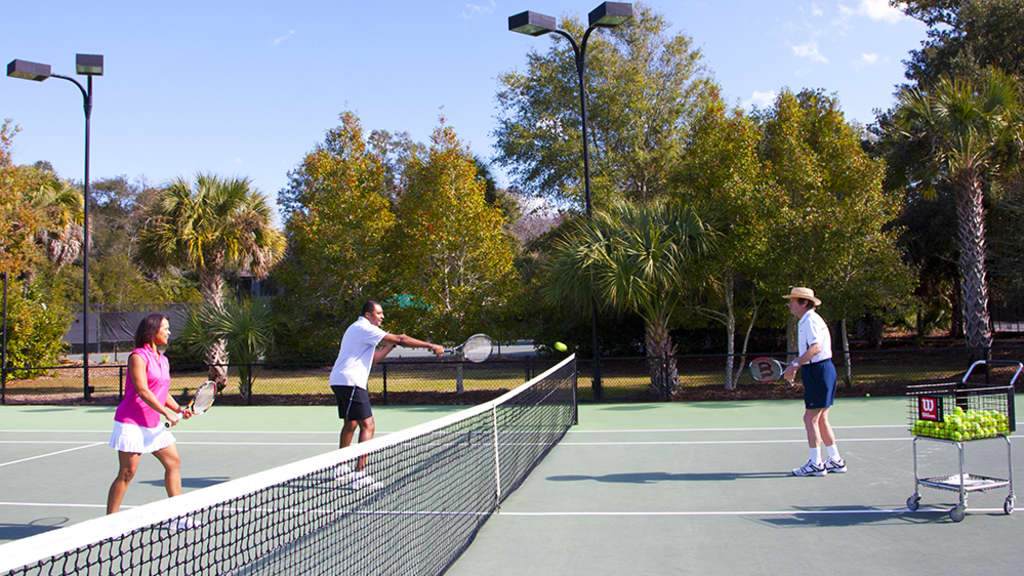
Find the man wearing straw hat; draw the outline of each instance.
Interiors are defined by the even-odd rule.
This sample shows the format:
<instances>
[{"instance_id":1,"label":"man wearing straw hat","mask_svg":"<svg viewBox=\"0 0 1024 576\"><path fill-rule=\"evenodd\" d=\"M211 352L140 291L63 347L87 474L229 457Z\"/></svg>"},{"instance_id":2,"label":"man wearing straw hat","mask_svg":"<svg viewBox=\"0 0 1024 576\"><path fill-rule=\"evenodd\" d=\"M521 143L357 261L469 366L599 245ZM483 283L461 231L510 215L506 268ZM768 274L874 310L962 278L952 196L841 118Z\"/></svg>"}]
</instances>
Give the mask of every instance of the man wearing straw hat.
<instances>
[{"instance_id":1,"label":"man wearing straw hat","mask_svg":"<svg viewBox=\"0 0 1024 576\"><path fill-rule=\"evenodd\" d=\"M798 357L785 369L784 378L792 384L799 367L804 388L805 413L803 418L811 456L804 465L791 471L795 476L824 476L830 473L842 473L848 471L835 443L835 435L828 418L829 409L833 403L837 374L832 361L831 338L827 325L815 309L821 302L809 287L793 287L788 295L783 296L788 302L789 311L798 319ZM824 443L829 454L823 463L818 443Z\"/></svg>"}]
</instances>

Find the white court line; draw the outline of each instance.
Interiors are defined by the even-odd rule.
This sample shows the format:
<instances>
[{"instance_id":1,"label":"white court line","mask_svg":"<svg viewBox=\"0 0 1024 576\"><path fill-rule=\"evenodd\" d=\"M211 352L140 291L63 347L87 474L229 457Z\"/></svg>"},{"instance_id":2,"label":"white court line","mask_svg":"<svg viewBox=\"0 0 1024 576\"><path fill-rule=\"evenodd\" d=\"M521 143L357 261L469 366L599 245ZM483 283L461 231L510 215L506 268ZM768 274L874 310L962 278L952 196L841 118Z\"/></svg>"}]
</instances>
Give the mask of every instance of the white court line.
<instances>
[{"instance_id":1,"label":"white court line","mask_svg":"<svg viewBox=\"0 0 1024 576\"><path fill-rule=\"evenodd\" d=\"M528 517L717 517L765 516L882 515L948 514L949 507L924 506L915 511L904 508L882 509L871 509L857 508L821 510L720 510L698 511L578 511L518 512L499 509L494 513L503 516ZM50 502L12 502L0 501L0 506L9 507L55 507L104 509L106 504L89 504ZM486 515L486 513L473 513L445 511L370 511L365 514L378 515L400 515L423 514L446 515ZM969 514L1006 514L1002 508L969 508L965 511ZM135 506L122 505L122 509L131 508ZM329 510L325 513L335 513Z\"/></svg>"},{"instance_id":2,"label":"white court line","mask_svg":"<svg viewBox=\"0 0 1024 576\"><path fill-rule=\"evenodd\" d=\"M174 429L172 433L179 434L237 434L241 435L252 434L284 435L287 434L308 434L312 435L327 434L337 436L339 430L309 431L275 430L186 430ZM104 429L0 429L0 433L110 433L111 428ZM395 431L386 431L377 429L376 434L382 435L392 433Z\"/></svg>"},{"instance_id":3,"label":"white court line","mask_svg":"<svg viewBox=\"0 0 1024 576\"><path fill-rule=\"evenodd\" d=\"M712 440L690 441L619 441L597 442L584 442L562 441L556 446L647 446L696 445L738 445L806 443L806 438L795 438L791 439L755 440ZM912 435L896 437L861 438L853 438L843 437L837 441L842 444L856 442L889 442L898 441L910 442L914 439ZM1022 435L1012 435L1011 439L1024 438Z\"/></svg>"},{"instance_id":4,"label":"white court line","mask_svg":"<svg viewBox=\"0 0 1024 576\"><path fill-rule=\"evenodd\" d=\"M105 509L106 505L102 504L61 503L55 502L47 503L43 502L0 502L0 506L15 507L55 507L78 508L90 508ZM135 506L122 505L121 509L133 508Z\"/></svg>"},{"instance_id":5,"label":"white court line","mask_svg":"<svg viewBox=\"0 0 1024 576\"><path fill-rule=\"evenodd\" d=\"M177 441L176 445L201 445L224 446L266 446L270 447L279 446L337 446L337 442L259 442L231 441L227 442L209 441ZM0 444L21 445L76 444L81 444L84 442L77 440L0 440ZM106 445L108 442L99 442L97 443L90 443L89 446L93 446L101 444Z\"/></svg>"},{"instance_id":6,"label":"white court line","mask_svg":"<svg viewBox=\"0 0 1024 576\"><path fill-rule=\"evenodd\" d=\"M798 430L803 431L805 427L799 426L791 427L732 427L710 428L678 428L656 429L616 429L586 430L570 429L568 433L578 433L582 434L591 433L681 433L713 431L717 432L724 431L777 431ZM833 425L833 429L874 429L898 428L910 429L909 425L871 425L837 426Z\"/></svg>"},{"instance_id":7,"label":"white court line","mask_svg":"<svg viewBox=\"0 0 1024 576\"><path fill-rule=\"evenodd\" d=\"M670 517L723 516L727 517L742 516L794 516L817 515L850 515L865 514L906 515L948 513L950 508L921 507L915 512L905 508L885 509L864 509L860 508L821 510L784 510L692 511L586 511L574 512L566 511L544 512L513 512L500 510L496 513L503 516L536 517ZM1004 514L1003 508L967 508L966 513L993 513Z\"/></svg>"},{"instance_id":8,"label":"white court line","mask_svg":"<svg viewBox=\"0 0 1024 576\"><path fill-rule=\"evenodd\" d=\"M48 457L70 452L102 445L107 445L107 442L95 442L77 447L59 451L30 457L17 460L0 463L0 467L6 466L19 463Z\"/></svg>"}]
</instances>

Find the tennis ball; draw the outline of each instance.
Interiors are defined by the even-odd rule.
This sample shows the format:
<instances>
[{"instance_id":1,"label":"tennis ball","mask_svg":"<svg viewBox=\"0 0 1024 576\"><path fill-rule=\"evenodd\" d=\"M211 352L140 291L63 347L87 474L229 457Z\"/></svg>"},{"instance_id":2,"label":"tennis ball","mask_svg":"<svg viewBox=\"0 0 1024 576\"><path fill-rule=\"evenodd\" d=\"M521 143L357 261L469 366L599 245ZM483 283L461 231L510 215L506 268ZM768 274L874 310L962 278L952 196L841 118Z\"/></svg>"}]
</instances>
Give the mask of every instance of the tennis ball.
<instances>
[{"instance_id":1,"label":"tennis ball","mask_svg":"<svg viewBox=\"0 0 1024 576\"><path fill-rule=\"evenodd\" d=\"M871 394L866 392L865 397L870 398L871 396Z\"/></svg>"},{"instance_id":2,"label":"tennis ball","mask_svg":"<svg viewBox=\"0 0 1024 576\"><path fill-rule=\"evenodd\" d=\"M567 350L567 346L563 342L557 341L556 341L553 346L555 350L560 351L558 352L563 352Z\"/></svg>"}]
</instances>

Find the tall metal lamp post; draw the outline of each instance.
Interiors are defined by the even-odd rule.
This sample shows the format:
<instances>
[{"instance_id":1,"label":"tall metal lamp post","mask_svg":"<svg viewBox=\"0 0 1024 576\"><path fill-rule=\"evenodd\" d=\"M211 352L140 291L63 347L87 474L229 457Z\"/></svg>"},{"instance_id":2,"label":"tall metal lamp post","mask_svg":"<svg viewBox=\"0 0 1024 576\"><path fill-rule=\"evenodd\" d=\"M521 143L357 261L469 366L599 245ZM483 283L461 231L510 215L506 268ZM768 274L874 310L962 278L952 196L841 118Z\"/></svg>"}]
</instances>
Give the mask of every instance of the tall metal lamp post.
<instances>
[{"instance_id":1,"label":"tall metal lamp post","mask_svg":"<svg viewBox=\"0 0 1024 576\"><path fill-rule=\"evenodd\" d=\"M92 77L103 75L103 55L76 54L76 73L87 77L86 87L72 77L51 73L51 65L15 59L7 65L7 76L42 82L50 77L59 78L74 83L82 93L85 121L84 193L83 254L83 391L85 400L90 400L93 389L89 386L89 334L88 321L89 299L89 177L90 155L90 122L92 106Z\"/></svg>"},{"instance_id":2,"label":"tall metal lamp post","mask_svg":"<svg viewBox=\"0 0 1024 576\"><path fill-rule=\"evenodd\" d=\"M555 33L567 39L573 48L578 79L583 149L585 205L585 216L590 219L592 211L589 165L588 136L585 84L586 47L589 36L595 29L617 27L633 17L632 3L616 2L604 2L588 14L589 24L579 45L568 32L557 28L555 18L544 14L527 11L509 17L508 26L510 31L534 36ZM602 388L596 299L591 298L591 306L593 361L592 374L592 389L595 401L602 398Z\"/></svg>"}]
</instances>

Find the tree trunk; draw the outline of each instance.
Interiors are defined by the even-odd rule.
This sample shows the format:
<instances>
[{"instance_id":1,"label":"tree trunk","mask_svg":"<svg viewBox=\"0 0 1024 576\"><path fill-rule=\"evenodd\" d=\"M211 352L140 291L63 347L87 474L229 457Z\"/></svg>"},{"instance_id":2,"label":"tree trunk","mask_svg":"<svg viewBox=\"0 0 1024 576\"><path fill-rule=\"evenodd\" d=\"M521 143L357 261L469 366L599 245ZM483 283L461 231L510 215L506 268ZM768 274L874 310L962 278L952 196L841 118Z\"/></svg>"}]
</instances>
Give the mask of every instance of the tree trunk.
<instances>
[{"instance_id":1,"label":"tree trunk","mask_svg":"<svg viewBox=\"0 0 1024 576\"><path fill-rule=\"evenodd\" d=\"M227 364L229 360L226 340L218 339L205 353L204 358L209 367L208 378L216 382L218 393L226 386L228 373ZM203 272L198 274L201 294L204 302L219 309L223 309L223 293L224 279L223 274L211 272Z\"/></svg>"},{"instance_id":2,"label":"tree trunk","mask_svg":"<svg viewBox=\"0 0 1024 576\"><path fill-rule=\"evenodd\" d=\"M678 372L674 356L676 352L666 323L662 322L656 325L648 323L645 329L645 344L647 351L648 368L651 381L650 387L652 392L658 397L670 400L672 393L679 387Z\"/></svg>"},{"instance_id":3,"label":"tree trunk","mask_svg":"<svg viewBox=\"0 0 1024 576\"><path fill-rule=\"evenodd\" d=\"M980 177L970 172L956 188L957 200L958 238L960 246L959 262L961 294L965 316L966 342L974 358L985 356L991 347L992 339L988 309L988 290L985 259L985 218Z\"/></svg>"},{"instance_id":4,"label":"tree trunk","mask_svg":"<svg viewBox=\"0 0 1024 576\"><path fill-rule=\"evenodd\" d=\"M737 384L744 368L746 355L749 345L749 341L755 324L759 309L759 302L755 292L752 299L752 308L751 317L745 333L745 336L739 358L739 363L735 370L733 380Z\"/></svg>"},{"instance_id":5,"label":"tree trunk","mask_svg":"<svg viewBox=\"0 0 1024 576\"><path fill-rule=\"evenodd\" d=\"M839 321L839 329L841 333L840 343L843 354L844 370L844 377L845 385L848 387L852 386L852 360L850 352L849 343L847 332L847 322L845 318Z\"/></svg>"},{"instance_id":6,"label":"tree trunk","mask_svg":"<svg viewBox=\"0 0 1024 576\"><path fill-rule=\"evenodd\" d=\"M734 353L735 351L735 335L736 331L735 318L734 285L731 273L725 281L724 290L724 296L726 307L727 355L725 361L725 389L733 391L736 387L736 381L733 376L733 371L735 363Z\"/></svg>"},{"instance_id":7,"label":"tree trunk","mask_svg":"<svg viewBox=\"0 0 1024 576\"><path fill-rule=\"evenodd\" d=\"M952 288L953 294L950 302L951 316L950 337L960 339L964 337L963 318L963 310L961 294L961 286L959 281L953 283Z\"/></svg>"}]
</instances>

